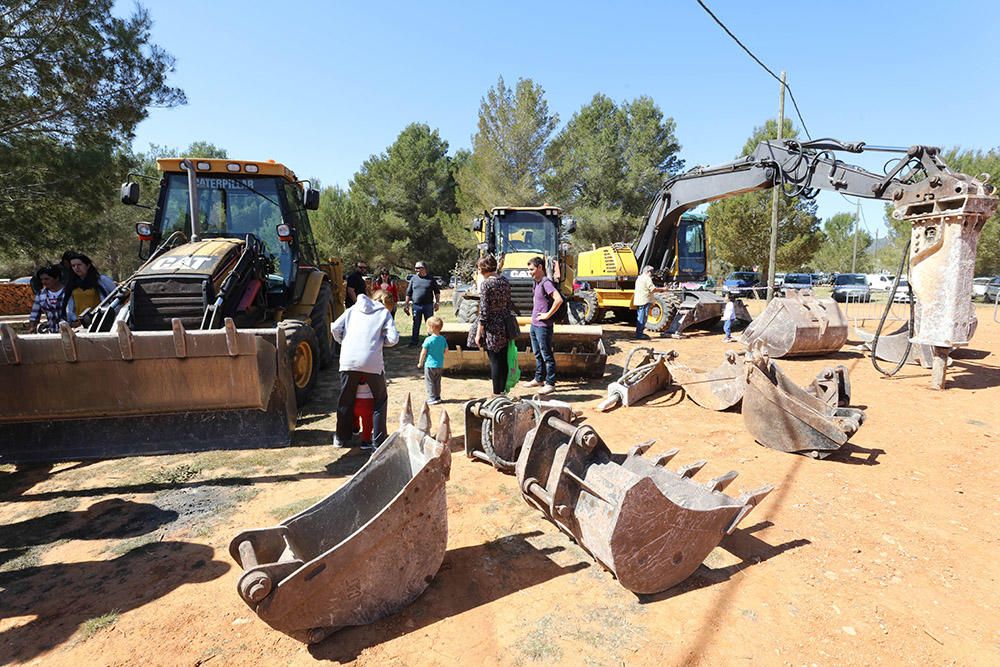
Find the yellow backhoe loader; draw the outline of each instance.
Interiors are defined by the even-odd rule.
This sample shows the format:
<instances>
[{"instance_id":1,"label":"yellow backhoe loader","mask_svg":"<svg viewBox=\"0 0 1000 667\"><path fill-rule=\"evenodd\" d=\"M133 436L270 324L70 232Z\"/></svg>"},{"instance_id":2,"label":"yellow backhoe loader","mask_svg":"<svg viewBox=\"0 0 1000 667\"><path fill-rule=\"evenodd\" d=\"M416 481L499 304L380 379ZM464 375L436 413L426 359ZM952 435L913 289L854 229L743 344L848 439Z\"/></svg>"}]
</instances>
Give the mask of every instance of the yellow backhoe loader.
<instances>
[{"instance_id":1,"label":"yellow backhoe loader","mask_svg":"<svg viewBox=\"0 0 1000 667\"><path fill-rule=\"evenodd\" d=\"M96 307L81 314L84 327L74 331L64 322L59 335L16 335L10 327L0 326L0 462L28 463L217 449L253 448L288 444L298 406L308 400L320 369L333 363L336 351L329 324L343 309L343 268L337 260L319 263L306 211L318 208L319 194L280 163L209 159L161 159L158 198L150 221L136 224L143 266ZM139 206L139 185L132 181L122 185L122 203Z\"/></svg>"}]
</instances>

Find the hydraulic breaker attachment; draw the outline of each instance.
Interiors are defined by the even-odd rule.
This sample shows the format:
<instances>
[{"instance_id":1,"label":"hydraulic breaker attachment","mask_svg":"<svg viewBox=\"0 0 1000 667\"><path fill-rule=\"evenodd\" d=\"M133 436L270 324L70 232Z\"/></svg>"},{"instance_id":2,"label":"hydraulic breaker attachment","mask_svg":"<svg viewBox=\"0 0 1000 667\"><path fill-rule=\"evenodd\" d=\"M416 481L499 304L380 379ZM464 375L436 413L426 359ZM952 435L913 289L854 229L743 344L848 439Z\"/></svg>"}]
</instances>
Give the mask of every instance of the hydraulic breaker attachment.
<instances>
[{"instance_id":1,"label":"hydraulic breaker attachment","mask_svg":"<svg viewBox=\"0 0 1000 667\"><path fill-rule=\"evenodd\" d=\"M405 608L427 588L442 563L447 543L447 510L445 485L450 473L449 422L443 411L437 435L430 435L430 415L426 405L416 426L409 408L402 415L399 430L389 436L353 478L325 499L272 527L243 531L230 542L230 555L244 569L236 587L241 598L268 625L302 641L314 643L345 626L369 624Z\"/></svg>"},{"instance_id":2,"label":"hydraulic breaker attachment","mask_svg":"<svg viewBox=\"0 0 1000 667\"><path fill-rule=\"evenodd\" d=\"M280 329L238 329L228 317L222 329L187 331L176 318L171 331L131 331L124 322L117 322L115 331L104 333L76 333L64 322L58 335L34 334L19 336L6 324L0 325L0 463L26 463L78 460L217 449L240 449L287 445L294 428L296 409L291 371L288 364L284 331Z\"/></svg>"},{"instance_id":3,"label":"hydraulic breaker attachment","mask_svg":"<svg viewBox=\"0 0 1000 667\"><path fill-rule=\"evenodd\" d=\"M626 359L624 372L620 378L609 385L607 398L596 406L599 411L606 412L619 406L628 407L642 399L666 388L671 383L671 374L666 362L675 352L657 353L651 348L640 347L632 350ZM643 355L638 366L632 368L632 359L637 353Z\"/></svg>"},{"instance_id":4,"label":"hydraulic breaker attachment","mask_svg":"<svg viewBox=\"0 0 1000 667\"><path fill-rule=\"evenodd\" d=\"M726 351L723 362L717 367L707 372L698 371L678 362L676 352L666 360L675 382L683 387L687 396L700 406L711 410L722 411L739 404L742 399L746 388L745 371L741 355L733 351Z\"/></svg>"},{"instance_id":5,"label":"hydraulic breaker attachment","mask_svg":"<svg viewBox=\"0 0 1000 667\"><path fill-rule=\"evenodd\" d=\"M865 416L863 409L838 406L844 392L838 383L836 404L832 404L834 393L832 389L822 391L823 398L819 398L811 391L795 385L758 346L748 352L746 367L747 388L743 400L742 412L747 429L759 443L770 448L793 453L801 453L817 458L825 458L841 447L860 428ZM834 377L823 382L836 382L836 371L832 371Z\"/></svg>"},{"instance_id":6,"label":"hydraulic breaker attachment","mask_svg":"<svg viewBox=\"0 0 1000 667\"><path fill-rule=\"evenodd\" d=\"M676 313L665 332L669 334L680 333L690 328L712 329L721 321L726 302L725 298L708 291L696 290L683 290ZM753 319L745 305L741 299L736 299L734 303L735 311L735 318L744 325L750 323Z\"/></svg>"},{"instance_id":7,"label":"hydraulic breaker attachment","mask_svg":"<svg viewBox=\"0 0 1000 667\"><path fill-rule=\"evenodd\" d=\"M603 376L607 360L607 353L603 338L603 329L599 326L577 325L560 325L556 324L553 333L553 349L555 361L560 374L569 377L580 377L599 378ZM468 347L469 324L446 323L441 331L448 344L448 352L445 356L445 369L450 374L484 373L490 368L486 351ZM518 363L522 373L534 373L535 357L532 351L528 327L523 324L515 342L518 352Z\"/></svg>"},{"instance_id":8,"label":"hydraulic breaker attachment","mask_svg":"<svg viewBox=\"0 0 1000 667\"><path fill-rule=\"evenodd\" d=\"M749 346L759 341L763 344L768 355L773 358L800 356L819 356L838 351L847 340L848 330L847 321L833 298L815 298L809 290L790 292L787 296L774 298L744 332L741 341Z\"/></svg>"},{"instance_id":9,"label":"hydraulic breaker attachment","mask_svg":"<svg viewBox=\"0 0 1000 667\"><path fill-rule=\"evenodd\" d=\"M613 454L594 429L588 425L574 426L550 411L543 414L537 427L529 434L517 462L516 473L522 496L615 575L625 588L639 594L655 594L678 584L694 572L704 559L773 488L768 485L735 498L721 492L737 475L731 472L701 485L691 479L705 463L697 462L675 472L665 467L676 451L652 459L642 456L652 443L637 445L626 456Z\"/></svg>"},{"instance_id":10,"label":"hydraulic breaker attachment","mask_svg":"<svg viewBox=\"0 0 1000 667\"><path fill-rule=\"evenodd\" d=\"M565 421L574 421L575 415L570 405L560 401L545 401L526 399L515 399L501 396L468 401L465 406L465 451L468 458L487 462L502 472L513 474L516 461L526 434L536 426L537 420L544 410L556 410Z\"/></svg>"}]
</instances>

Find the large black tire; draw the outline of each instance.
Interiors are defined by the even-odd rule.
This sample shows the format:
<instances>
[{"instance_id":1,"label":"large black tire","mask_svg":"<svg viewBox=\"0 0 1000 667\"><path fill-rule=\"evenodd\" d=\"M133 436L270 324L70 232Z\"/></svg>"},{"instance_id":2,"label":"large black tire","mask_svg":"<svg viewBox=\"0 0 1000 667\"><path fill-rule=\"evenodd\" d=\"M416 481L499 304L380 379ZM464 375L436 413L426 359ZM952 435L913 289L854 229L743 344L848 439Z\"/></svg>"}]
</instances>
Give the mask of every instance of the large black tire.
<instances>
[{"instance_id":1,"label":"large black tire","mask_svg":"<svg viewBox=\"0 0 1000 667\"><path fill-rule=\"evenodd\" d=\"M296 404L299 409L308 402L316 384L320 369L320 353L315 330L307 323L300 320L284 320L277 325L285 331L286 337L288 359L291 370L296 400Z\"/></svg>"},{"instance_id":2,"label":"large black tire","mask_svg":"<svg viewBox=\"0 0 1000 667\"><path fill-rule=\"evenodd\" d=\"M466 298L464 290L460 292L456 290L455 297L456 302L455 307L455 311L458 321L465 323L471 324L478 321L480 302L478 298Z\"/></svg>"},{"instance_id":3,"label":"large black tire","mask_svg":"<svg viewBox=\"0 0 1000 667\"><path fill-rule=\"evenodd\" d=\"M568 305L567 312L568 321L572 324L588 325L596 323L600 323L604 320L606 312L604 309L598 307L598 298L595 292L591 290L579 290L577 293L577 298Z\"/></svg>"},{"instance_id":4,"label":"large black tire","mask_svg":"<svg viewBox=\"0 0 1000 667\"><path fill-rule=\"evenodd\" d=\"M614 319L619 322L634 326L637 324L637 318L638 314L637 310L630 308L619 307L612 309L612 314Z\"/></svg>"},{"instance_id":5,"label":"large black tire","mask_svg":"<svg viewBox=\"0 0 1000 667\"><path fill-rule=\"evenodd\" d=\"M335 342L332 335L331 325L333 320L332 293L331 286L325 280L318 293L316 301L310 315L311 325L316 335L321 369L325 369L331 366L335 358Z\"/></svg>"},{"instance_id":6,"label":"large black tire","mask_svg":"<svg viewBox=\"0 0 1000 667\"><path fill-rule=\"evenodd\" d=\"M654 332L663 332L667 330L678 310L679 304L679 299L671 293L664 294L653 294L653 300L649 305L645 329Z\"/></svg>"}]
</instances>

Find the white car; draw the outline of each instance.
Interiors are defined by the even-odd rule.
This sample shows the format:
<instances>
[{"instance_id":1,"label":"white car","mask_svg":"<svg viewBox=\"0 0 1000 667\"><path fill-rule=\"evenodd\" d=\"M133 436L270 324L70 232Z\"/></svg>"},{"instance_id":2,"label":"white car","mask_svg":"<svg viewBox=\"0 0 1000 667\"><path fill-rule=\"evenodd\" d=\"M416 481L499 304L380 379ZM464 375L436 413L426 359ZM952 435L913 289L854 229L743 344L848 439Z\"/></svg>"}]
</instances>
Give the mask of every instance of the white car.
<instances>
[{"instance_id":1,"label":"white car","mask_svg":"<svg viewBox=\"0 0 1000 667\"><path fill-rule=\"evenodd\" d=\"M893 297L893 301L899 303L909 303L912 299L910 288L907 280L905 277L901 277L895 293Z\"/></svg>"},{"instance_id":2,"label":"white car","mask_svg":"<svg viewBox=\"0 0 1000 667\"><path fill-rule=\"evenodd\" d=\"M871 290L888 291L891 287L894 280L895 276L886 274L867 274L866 279Z\"/></svg>"},{"instance_id":3,"label":"white car","mask_svg":"<svg viewBox=\"0 0 1000 667\"><path fill-rule=\"evenodd\" d=\"M972 295L974 300L975 298L984 299L988 285L992 279L991 277L978 277L973 279Z\"/></svg>"}]
</instances>

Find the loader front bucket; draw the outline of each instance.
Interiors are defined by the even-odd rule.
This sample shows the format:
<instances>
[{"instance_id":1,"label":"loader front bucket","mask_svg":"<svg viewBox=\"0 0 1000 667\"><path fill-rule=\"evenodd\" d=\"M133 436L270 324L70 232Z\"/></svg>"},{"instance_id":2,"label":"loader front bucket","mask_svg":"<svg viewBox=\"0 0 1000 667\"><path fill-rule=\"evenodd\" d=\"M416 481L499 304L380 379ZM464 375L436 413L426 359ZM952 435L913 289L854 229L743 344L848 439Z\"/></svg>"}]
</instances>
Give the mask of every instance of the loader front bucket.
<instances>
[{"instance_id":1,"label":"loader front bucket","mask_svg":"<svg viewBox=\"0 0 1000 667\"><path fill-rule=\"evenodd\" d=\"M706 463L700 460L672 472L664 466L678 453L675 449L652 459L641 456L652 443L640 444L624 456L613 454L591 426L577 427L559 418L554 412L546 412L526 440L517 463L516 474L523 497L616 576L623 587L640 594L655 594L678 584L694 572L709 553L773 489L769 485L734 498L722 492L738 474L730 472L701 485L691 479Z\"/></svg>"},{"instance_id":2,"label":"loader front bucket","mask_svg":"<svg viewBox=\"0 0 1000 667\"><path fill-rule=\"evenodd\" d=\"M683 290L677 312L666 331L667 334L681 333L690 328L710 329L716 326L721 320L725 306L725 299L711 292L700 290ZM750 323L753 319L742 300L737 298L734 303L735 319L744 324Z\"/></svg>"},{"instance_id":3,"label":"loader front bucket","mask_svg":"<svg viewBox=\"0 0 1000 667\"><path fill-rule=\"evenodd\" d=\"M526 435L535 425L544 410L556 410L563 419L572 422L575 416L570 404L560 401L546 401L526 399L512 399L505 396L471 400L465 404L465 451L468 458L487 462L502 472L513 474L516 461Z\"/></svg>"},{"instance_id":4,"label":"loader front bucket","mask_svg":"<svg viewBox=\"0 0 1000 667\"><path fill-rule=\"evenodd\" d=\"M628 407L635 404L642 399L666 388L671 383L671 374L667 364L667 359L676 354L672 351L668 353L656 353L652 348L640 347L632 350L626 360L623 374L619 379L609 384L606 399L597 405L597 409L603 412L609 411L619 406ZM641 355L639 365L633 368L632 361L636 354Z\"/></svg>"},{"instance_id":5,"label":"loader front bucket","mask_svg":"<svg viewBox=\"0 0 1000 667\"><path fill-rule=\"evenodd\" d=\"M721 364L717 367L706 372L697 371L679 362L676 354L668 358L667 364L675 382L682 386L687 396L698 405L704 408L717 411L723 411L738 404L742 400L746 386L744 364L739 354L733 351L727 351Z\"/></svg>"},{"instance_id":6,"label":"loader front bucket","mask_svg":"<svg viewBox=\"0 0 1000 667\"><path fill-rule=\"evenodd\" d=\"M835 301L830 298L816 298L808 290L792 291L786 297L775 297L744 332L740 340L749 346L760 340L768 355L773 358L800 356L818 356L838 351L847 340L848 329L847 322Z\"/></svg>"},{"instance_id":7,"label":"loader front bucket","mask_svg":"<svg viewBox=\"0 0 1000 667\"><path fill-rule=\"evenodd\" d=\"M603 329L599 326L575 325L554 325L553 346L556 365L560 375L568 377L579 377L598 378L603 376L607 361L607 353L603 340ZM489 361L485 351L468 347L467 340L470 324L446 323L441 331L448 343L448 351L445 357L445 370L451 374L488 374ZM533 373L535 368L535 357L531 350L528 326L521 326L521 332L515 340L518 351L518 363L522 373Z\"/></svg>"},{"instance_id":8,"label":"loader front bucket","mask_svg":"<svg viewBox=\"0 0 1000 667\"><path fill-rule=\"evenodd\" d=\"M417 426L407 403L399 429L387 438L360 470L346 484L316 504L273 527L243 531L230 542L230 555L244 569L236 587L241 598L268 625L308 644L320 641L341 627L368 624L395 613L414 601L430 584L441 565L447 547L447 509L445 485L450 473L449 427L447 413L443 412L437 435L430 436L430 416L426 404Z\"/></svg>"},{"instance_id":9,"label":"loader front bucket","mask_svg":"<svg viewBox=\"0 0 1000 667\"><path fill-rule=\"evenodd\" d=\"M843 396L843 390L819 392L823 397L819 397L811 390L800 387L790 380L759 348L748 353L747 368L747 386L742 409L745 425L756 441L765 446L785 452L806 454L815 458L825 458L844 445L863 423L866 414L861 409L838 406ZM829 369L831 375L836 386L836 369Z\"/></svg>"},{"instance_id":10,"label":"loader front bucket","mask_svg":"<svg viewBox=\"0 0 1000 667\"><path fill-rule=\"evenodd\" d=\"M64 324L59 335L34 334L18 336L7 325L0 325L0 463L37 463L217 449L239 449L288 445L294 425L296 409L283 332L275 329L237 330L230 319L221 330L186 331L177 319L171 332L131 332L123 321L117 324L115 333L76 333Z\"/></svg>"}]
</instances>

